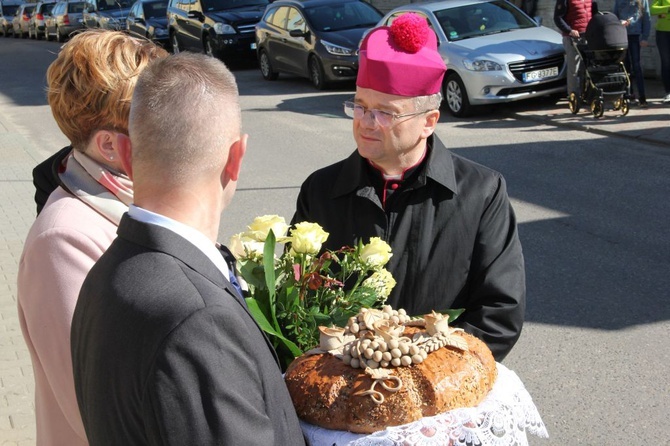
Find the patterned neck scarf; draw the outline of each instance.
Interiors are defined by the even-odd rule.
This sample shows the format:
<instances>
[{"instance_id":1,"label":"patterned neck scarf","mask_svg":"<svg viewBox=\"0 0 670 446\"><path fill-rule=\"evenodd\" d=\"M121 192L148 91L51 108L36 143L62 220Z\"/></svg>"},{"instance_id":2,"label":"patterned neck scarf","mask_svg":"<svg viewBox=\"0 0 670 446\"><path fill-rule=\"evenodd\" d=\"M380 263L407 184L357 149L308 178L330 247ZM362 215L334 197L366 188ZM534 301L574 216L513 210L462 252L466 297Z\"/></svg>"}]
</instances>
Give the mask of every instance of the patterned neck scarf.
<instances>
[{"instance_id":1,"label":"patterned neck scarf","mask_svg":"<svg viewBox=\"0 0 670 446\"><path fill-rule=\"evenodd\" d=\"M111 170L107 167L97 162L78 150L72 150L66 161L65 171L59 174L63 187L79 199L113 223L118 226L121 218L133 201L133 195L132 182L128 176Z\"/></svg>"}]
</instances>

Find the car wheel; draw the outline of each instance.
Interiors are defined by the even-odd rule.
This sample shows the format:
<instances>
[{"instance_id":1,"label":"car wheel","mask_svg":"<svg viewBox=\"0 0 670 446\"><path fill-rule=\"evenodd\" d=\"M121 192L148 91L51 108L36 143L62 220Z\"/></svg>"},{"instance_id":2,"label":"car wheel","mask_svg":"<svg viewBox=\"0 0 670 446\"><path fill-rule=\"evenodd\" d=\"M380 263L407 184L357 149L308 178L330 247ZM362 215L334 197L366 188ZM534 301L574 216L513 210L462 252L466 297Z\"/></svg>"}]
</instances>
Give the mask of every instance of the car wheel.
<instances>
[{"instance_id":1,"label":"car wheel","mask_svg":"<svg viewBox=\"0 0 670 446\"><path fill-rule=\"evenodd\" d=\"M452 73L447 76L444 87L444 98L449 112L456 117L464 117L470 114L472 108L468 100L467 92L461 79L456 73Z\"/></svg>"},{"instance_id":2,"label":"car wheel","mask_svg":"<svg viewBox=\"0 0 670 446\"><path fill-rule=\"evenodd\" d=\"M309 60L308 66L309 70L309 77L314 87L318 90L323 90L325 87L324 71L320 62L316 56L311 56Z\"/></svg>"},{"instance_id":3,"label":"car wheel","mask_svg":"<svg viewBox=\"0 0 670 446\"><path fill-rule=\"evenodd\" d=\"M65 41L65 36L61 34L59 29L57 27L56 29L56 40L61 43Z\"/></svg>"},{"instance_id":4,"label":"car wheel","mask_svg":"<svg viewBox=\"0 0 670 446\"><path fill-rule=\"evenodd\" d=\"M176 32L171 34L171 41L172 53L177 55L180 51L180 47Z\"/></svg>"},{"instance_id":5,"label":"car wheel","mask_svg":"<svg viewBox=\"0 0 670 446\"><path fill-rule=\"evenodd\" d=\"M13 34L14 38L18 38L20 37L18 32L15 32L14 30Z\"/></svg>"},{"instance_id":6,"label":"car wheel","mask_svg":"<svg viewBox=\"0 0 670 446\"><path fill-rule=\"evenodd\" d=\"M261 51L259 55L259 67L261 71L263 78L270 81L276 80L278 77L278 73L273 70L268 54L264 51Z\"/></svg>"}]
</instances>

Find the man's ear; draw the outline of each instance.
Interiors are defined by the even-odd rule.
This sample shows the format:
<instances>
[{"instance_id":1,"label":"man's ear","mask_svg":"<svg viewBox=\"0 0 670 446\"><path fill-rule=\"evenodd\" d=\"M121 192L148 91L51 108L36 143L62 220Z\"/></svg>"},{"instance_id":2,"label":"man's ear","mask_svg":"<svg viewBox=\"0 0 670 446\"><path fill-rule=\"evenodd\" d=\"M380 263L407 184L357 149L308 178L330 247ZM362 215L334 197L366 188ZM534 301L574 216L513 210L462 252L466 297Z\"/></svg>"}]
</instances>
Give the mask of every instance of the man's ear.
<instances>
[{"instance_id":1,"label":"man's ear","mask_svg":"<svg viewBox=\"0 0 670 446\"><path fill-rule=\"evenodd\" d=\"M229 150L228 158L224 170L224 174L227 179L234 181L238 180L240 169L241 171L242 160L246 151L248 135L244 133L237 141L232 144Z\"/></svg>"},{"instance_id":2,"label":"man's ear","mask_svg":"<svg viewBox=\"0 0 670 446\"><path fill-rule=\"evenodd\" d=\"M132 181L133 176L132 171L132 149L131 142L129 136L121 133L117 133L116 138L116 149L123 169Z\"/></svg>"},{"instance_id":3,"label":"man's ear","mask_svg":"<svg viewBox=\"0 0 670 446\"><path fill-rule=\"evenodd\" d=\"M424 128L422 134L422 138L427 138L434 133L437 124L439 120L440 114L439 110L432 110L427 112L425 116L425 121Z\"/></svg>"}]
</instances>

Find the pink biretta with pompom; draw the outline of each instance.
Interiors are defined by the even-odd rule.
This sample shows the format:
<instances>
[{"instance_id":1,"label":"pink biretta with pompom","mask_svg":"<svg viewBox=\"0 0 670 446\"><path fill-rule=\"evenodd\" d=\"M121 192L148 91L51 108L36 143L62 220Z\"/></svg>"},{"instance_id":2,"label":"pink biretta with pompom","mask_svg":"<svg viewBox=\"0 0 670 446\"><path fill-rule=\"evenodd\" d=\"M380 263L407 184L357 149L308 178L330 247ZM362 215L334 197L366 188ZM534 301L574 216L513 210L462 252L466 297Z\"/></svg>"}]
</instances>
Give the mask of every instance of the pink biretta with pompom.
<instances>
[{"instance_id":1,"label":"pink biretta with pompom","mask_svg":"<svg viewBox=\"0 0 670 446\"><path fill-rule=\"evenodd\" d=\"M406 13L394 20L390 27L386 26L373 29L365 38L361 44L359 60L359 69L356 83L358 87L372 89L383 93L411 97L429 95L440 92L443 77L446 71L446 66L437 50L437 40L435 34L429 27L425 18L413 13Z\"/></svg>"}]
</instances>

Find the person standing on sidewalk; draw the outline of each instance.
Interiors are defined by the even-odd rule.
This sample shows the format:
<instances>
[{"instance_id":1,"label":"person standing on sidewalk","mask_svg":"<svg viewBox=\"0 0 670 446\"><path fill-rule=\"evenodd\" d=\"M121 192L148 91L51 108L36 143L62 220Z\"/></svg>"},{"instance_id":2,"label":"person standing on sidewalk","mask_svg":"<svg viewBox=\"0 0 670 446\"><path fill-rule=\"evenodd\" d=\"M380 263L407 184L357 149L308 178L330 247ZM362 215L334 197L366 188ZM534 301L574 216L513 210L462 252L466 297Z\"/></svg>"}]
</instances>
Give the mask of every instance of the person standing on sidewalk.
<instances>
[{"instance_id":1,"label":"person standing on sidewalk","mask_svg":"<svg viewBox=\"0 0 670 446\"><path fill-rule=\"evenodd\" d=\"M17 284L18 312L22 333L31 355L35 380L36 446L78 446L88 444L75 394L70 349L70 332L73 313L82 282L90 269L115 238L118 222L132 200L133 194L132 183L125 173L117 152L116 135L127 132L131 97L138 75L151 60L167 56L167 52L149 41L132 38L122 32L104 31L88 31L76 35L64 45L47 72L47 98L57 124L72 144L73 150L67 156L58 180L61 185L54 190L28 233L19 265Z\"/></svg>"},{"instance_id":2,"label":"person standing on sidewalk","mask_svg":"<svg viewBox=\"0 0 670 446\"><path fill-rule=\"evenodd\" d=\"M231 252L216 243L221 217L234 196L248 137L242 131L238 89L234 76L220 60L201 54L183 52L151 64L141 73L133 95L129 123L129 136L120 135L121 158L134 186L134 201L120 222L116 238L84 280L73 316L71 340L75 388L83 420L91 445L176 445L223 445L304 446L304 438L274 349L250 313L235 279L234 266L227 263Z\"/></svg>"},{"instance_id":3,"label":"person standing on sidewalk","mask_svg":"<svg viewBox=\"0 0 670 446\"><path fill-rule=\"evenodd\" d=\"M651 24L649 4L647 0L616 0L613 12L620 19L622 24L626 27L628 40L628 48L626 58L626 69L632 75L637 91L637 97L640 107L646 107L647 104L643 72L640 59L640 55L641 47L647 47Z\"/></svg>"},{"instance_id":4,"label":"person standing on sidewalk","mask_svg":"<svg viewBox=\"0 0 670 446\"><path fill-rule=\"evenodd\" d=\"M581 82L584 75L584 68L579 55L572 41L579 38L585 31L588 23L591 19L595 3L590 0L557 0L554 13L554 21L563 36L563 43L566 55L567 75L567 89L568 99L573 92L578 100L581 98L582 88Z\"/></svg>"},{"instance_id":5,"label":"person standing on sidewalk","mask_svg":"<svg viewBox=\"0 0 670 446\"><path fill-rule=\"evenodd\" d=\"M650 7L650 11L651 15L655 15L659 18L656 23L656 41L661 63L661 78L665 93L662 103L670 103L670 0L654 0Z\"/></svg>"}]
</instances>

